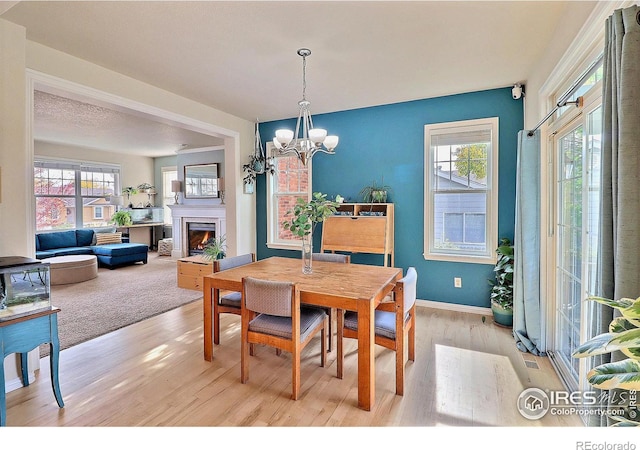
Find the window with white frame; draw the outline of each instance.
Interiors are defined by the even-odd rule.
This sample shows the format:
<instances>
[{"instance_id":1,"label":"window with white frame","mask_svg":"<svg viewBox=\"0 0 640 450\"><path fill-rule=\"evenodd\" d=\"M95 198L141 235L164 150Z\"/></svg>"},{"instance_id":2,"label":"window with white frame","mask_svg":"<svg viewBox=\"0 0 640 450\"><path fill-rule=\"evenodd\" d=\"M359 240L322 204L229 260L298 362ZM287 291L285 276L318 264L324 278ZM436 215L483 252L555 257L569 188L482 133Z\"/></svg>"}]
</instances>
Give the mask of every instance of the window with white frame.
<instances>
[{"instance_id":1,"label":"window with white frame","mask_svg":"<svg viewBox=\"0 0 640 450\"><path fill-rule=\"evenodd\" d=\"M172 181L178 180L177 168L174 166L161 168L162 176L162 204L164 212L164 224L172 224L171 209L167 206L175 203L175 195L172 191Z\"/></svg>"},{"instance_id":2,"label":"window with white frame","mask_svg":"<svg viewBox=\"0 0 640 450\"><path fill-rule=\"evenodd\" d=\"M497 242L497 214L498 192L497 186L498 138L498 117L482 119L425 125L425 220L424 259L495 264L495 249Z\"/></svg>"},{"instance_id":3,"label":"window with white frame","mask_svg":"<svg viewBox=\"0 0 640 450\"><path fill-rule=\"evenodd\" d=\"M281 155L275 150L272 143L267 143L267 152L274 157L275 174L267 174L267 244L268 248L299 249L301 244L299 238L293 236L290 231L284 229L282 223L290 217L286 215L294 206L298 198L311 199L311 161L309 160L306 166L302 164L295 154Z\"/></svg>"},{"instance_id":4,"label":"window with white frame","mask_svg":"<svg viewBox=\"0 0 640 450\"><path fill-rule=\"evenodd\" d=\"M120 168L116 166L66 161L41 160L34 162L34 193L36 201L36 231L62 229L89 228L110 226L109 222L117 207L110 202L110 197L120 192Z\"/></svg>"}]
</instances>

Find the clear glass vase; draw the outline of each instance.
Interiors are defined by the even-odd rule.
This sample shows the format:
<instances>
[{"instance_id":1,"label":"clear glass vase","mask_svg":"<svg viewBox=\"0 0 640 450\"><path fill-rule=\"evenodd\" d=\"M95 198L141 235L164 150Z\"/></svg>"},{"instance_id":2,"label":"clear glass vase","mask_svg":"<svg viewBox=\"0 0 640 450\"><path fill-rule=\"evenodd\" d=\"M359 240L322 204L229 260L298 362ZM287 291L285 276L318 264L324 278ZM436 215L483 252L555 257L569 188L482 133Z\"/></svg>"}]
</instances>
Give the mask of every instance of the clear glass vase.
<instances>
[{"instance_id":1,"label":"clear glass vase","mask_svg":"<svg viewBox=\"0 0 640 450\"><path fill-rule=\"evenodd\" d=\"M311 234L303 237L302 242L302 270L304 274L312 274L312 252L313 254L312 245L312 238Z\"/></svg>"}]
</instances>

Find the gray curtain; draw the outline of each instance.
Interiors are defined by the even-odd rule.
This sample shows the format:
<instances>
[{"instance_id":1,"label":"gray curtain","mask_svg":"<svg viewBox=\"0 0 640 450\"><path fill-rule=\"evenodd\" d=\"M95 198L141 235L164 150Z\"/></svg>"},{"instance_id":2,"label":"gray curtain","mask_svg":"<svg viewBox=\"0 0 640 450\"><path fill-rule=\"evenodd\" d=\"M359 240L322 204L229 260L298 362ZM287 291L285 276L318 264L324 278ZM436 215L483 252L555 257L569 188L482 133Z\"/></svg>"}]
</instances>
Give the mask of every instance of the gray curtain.
<instances>
[{"instance_id":1,"label":"gray curtain","mask_svg":"<svg viewBox=\"0 0 640 450\"><path fill-rule=\"evenodd\" d=\"M528 131L520 131L518 137L516 184L516 209L514 243L514 312L513 332L517 348L524 352L529 352L535 355L545 355L540 346L540 342L542 334L541 323L540 292L540 221L539 217L540 207L540 135L537 130L532 136L528 136Z\"/></svg>"},{"instance_id":2,"label":"gray curtain","mask_svg":"<svg viewBox=\"0 0 640 450\"><path fill-rule=\"evenodd\" d=\"M603 67L603 121L601 171L601 218L599 238L598 276L595 295L613 299L625 297L635 298L640 296L640 7L632 6L615 11L606 21ZM608 331L608 325L613 317L613 310L605 306L597 306L590 331L592 336ZM596 365L620 358L616 353L595 358L592 362ZM606 425L606 419L592 419L589 425Z\"/></svg>"},{"instance_id":3,"label":"gray curtain","mask_svg":"<svg viewBox=\"0 0 640 450\"><path fill-rule=\"evenodd\" d=\"M633 6L615 12L606 21L603 85L602 188L600 247L600 294L607 298L640 297L640 6Z\"/></svg>"}]
</instances>

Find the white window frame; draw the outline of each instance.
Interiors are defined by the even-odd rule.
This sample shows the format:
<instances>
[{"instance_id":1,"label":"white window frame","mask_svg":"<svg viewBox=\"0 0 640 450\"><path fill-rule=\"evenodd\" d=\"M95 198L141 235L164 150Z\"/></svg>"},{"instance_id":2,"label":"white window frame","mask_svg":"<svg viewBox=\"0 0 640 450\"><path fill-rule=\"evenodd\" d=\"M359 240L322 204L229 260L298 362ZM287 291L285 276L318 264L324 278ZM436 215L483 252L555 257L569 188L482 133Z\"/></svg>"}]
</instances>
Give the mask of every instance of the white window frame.
<instances>
[{"instance_id":1,"label":"white window frame","mask_svg":"<svg viewBox=\"0 0 640 450\"><path fill-rule=\"evenodd\" d=\"M161 166L162 188L162 205L164 212L163 216L165 225L172 225L171 209L167 206L175 204L175 193L171 192L171 178L170 174L175 173L175 180L178 180L178 175L177 166Z\"/></svg>"},{"instance_id":2,"label":"white window frame","mask_svg":"<svg viewBox=\"0 0 640 450\"><path fill-rule=\"evenodd\" d=\"M424 203L424 259L429 260L486 264L495 264L496 260L495 250L498 242L498 178L499 142L499 117L486 118L425 125L424 158ZM431 147L432 136L442 135L484 129L491 129L491 143L487 152L486 225L486 248L484 252L469 250L435 249L435 229L434 198L435 192L433 179L434 153Z\"/></svg>"},{"instance_id":3,"label":"white window frame","mask_svg":"<svg viewBox=\"0 0 640 450\"><path fill-rule=\"evenodd\" d=\"M104 218L104 213L103 206L95 206L93 210L93 215L94 219L96 219L100 220Z\"/></svg>"},{"instance_id":4,"label":"white window frame","mask_svg":"<svg viewBox=\"0 0 640 450\"><path fill-rule=\"evenodd\" d=\"M34 193L34 198L57 197L65 197L74 199L75 209L75 220L74 229L82 229L88 227L84 222L83 212L84 210L84 199L101 199L109 200L109 194L101 195L83 195L82 190L82 172L102 172L114 174L114 179L113 194L121 192L121 166L115 164L81 161L42 157L37 157L34 162L34 168L39 167L51 169L57 169L73 171L75 179L75 190L73 195L69 194L64 196ZM34 220L35 227L34 228L37 232L48 231L50 230L39 230ZM95 220L95 208L93 208L93 215ZM36 189L34 185L31 189Z\"/></svg>"},{"instance_id":5,"label":"white window frame","mask_svg":"<svg viewBox=\"0 0 640 450\"><path fill-rule=\"evenodd\" d=\"M266 146L267 154L274 158L273 162L276 169L274 174L267 173L267 187L266 191L267 217L267 248L274 249L300 250L301 246L301 239L278 239L278 233L279 227L277 211L277 193L275 188L277 181L277 166L277 158L288 157L296 157L289 154L281 156L270 141ZM309 201L312 197L312 163L309 159L306 166L308 171L308 188L306 194ZM303 191L299 194L305 194Z\"/></svg>"}]
</instances>

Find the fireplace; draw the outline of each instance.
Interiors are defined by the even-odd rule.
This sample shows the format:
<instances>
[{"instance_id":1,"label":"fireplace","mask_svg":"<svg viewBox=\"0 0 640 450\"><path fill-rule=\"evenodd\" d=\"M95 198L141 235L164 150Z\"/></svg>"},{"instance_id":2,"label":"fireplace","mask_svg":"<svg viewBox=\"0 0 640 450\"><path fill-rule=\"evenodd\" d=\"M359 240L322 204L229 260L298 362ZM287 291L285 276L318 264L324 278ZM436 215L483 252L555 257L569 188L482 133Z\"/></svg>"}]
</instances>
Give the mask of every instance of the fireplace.
<instances>
[{"instance_id":1,"label":"fireplace","mask_svg":"<svg viewBox=\"0 0 640 450\"><path fill-rule=\"evenodd\" d=\"M187 232L188 254L190 256L202 254L207 242L215 238L216 238L216 223L196 222L187 222Z\"/></svg>"},{"instance_id":2,"label":"fireplace","mask_svg":"<svg viewBox=\"0 0 640 450\"><path fill-rule=\"evenodd\" d=\"M216 205L188 205L180 204L178 205L168 205L171 210L173 242L172 257L179 258L190 256L190 242L187 229L188 224L192 222L214 226L214 235L219 238L226 235L226 205L214 204Z\"/></svg>"}]
</instances>

